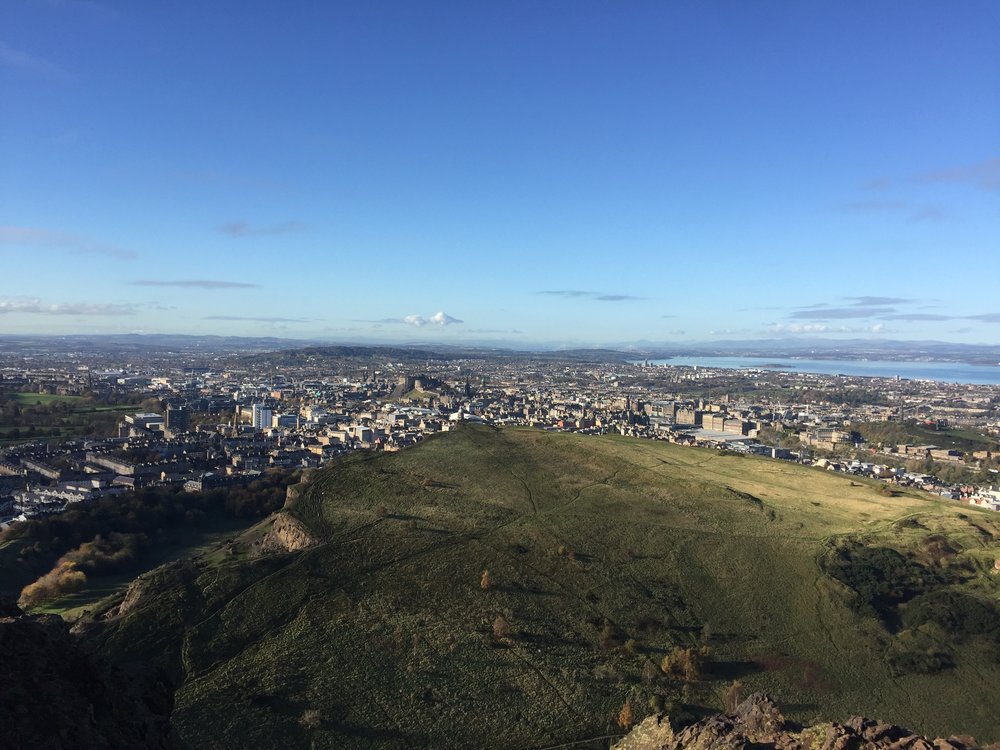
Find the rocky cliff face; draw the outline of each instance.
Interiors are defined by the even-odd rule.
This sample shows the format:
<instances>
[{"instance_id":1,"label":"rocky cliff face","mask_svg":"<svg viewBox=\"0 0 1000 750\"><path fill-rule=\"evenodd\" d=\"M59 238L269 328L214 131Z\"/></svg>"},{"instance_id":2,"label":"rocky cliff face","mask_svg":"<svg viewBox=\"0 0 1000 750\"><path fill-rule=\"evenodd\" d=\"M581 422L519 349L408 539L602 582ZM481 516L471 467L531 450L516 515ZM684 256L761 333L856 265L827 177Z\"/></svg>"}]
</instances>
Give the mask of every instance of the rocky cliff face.
<instances>
[{"instance_id":1,"label":"rocky cliff face","mask_svg":"<svg viewBox=\"0 0 1000 750\"><path fill-rule=\"evenodd\" d=\"M13 604L0 602L0 731L0 745L13 748L145 748L167 750L181 747L169 724L173 703L172 690L162 674L151 670L130 671L110 665L84 652L61 618L53 615L26 616Z\"/></svg>"},{"instance_id":2,"label":"rocky cliff face","mask_svg":"<svg viewBox=\"0 0 1000 750\"><path fill-rule=\"evenodd\" d=\"M260 542L259 548L261 552L294 552L304 550L319 544L318 540L309 533L301 523L287 513L277 513L270 529Z\"/></svg>"},{"instance_id":3,"label":"rocky cliff face","mask_svg":"<svg viewBox=\"0 0 1000 750\"><path fill-rule=\"evenodd\" d=\"M719 714L675 733L666 715L648 717L614 746L611 750L749 750L753 748L773 748L777 750L945 750L977 750L979 746L973 737L956 736L931 740L898 726L855 716L844 723L832 723L803 728L788 723L773 703L765 695L755 694L739 705L732 713ZM990 745L986 750L1000 750L1000 744Z\"/></svg>"}]
</instances>

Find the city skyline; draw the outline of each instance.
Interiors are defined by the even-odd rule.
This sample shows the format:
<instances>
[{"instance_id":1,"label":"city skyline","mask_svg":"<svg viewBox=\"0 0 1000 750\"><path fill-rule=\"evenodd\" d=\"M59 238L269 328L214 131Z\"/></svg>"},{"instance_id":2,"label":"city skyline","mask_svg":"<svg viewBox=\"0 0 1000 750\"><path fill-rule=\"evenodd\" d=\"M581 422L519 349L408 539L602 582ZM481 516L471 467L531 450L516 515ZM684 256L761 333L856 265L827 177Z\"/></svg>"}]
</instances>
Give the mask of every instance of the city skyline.
<instances>
[{"instance_id":1,"label":"city skyline","mask_svg":"<svg viewBox=\"0 0 1000 750\"><path fill-rule=\"evenodd\" d=\"M1000 8L994 3L849 5L783 3L563 3L468 7L450 3L341 5L248 3L224 8L30 0L6 11L0 38L0 93L10 114L0 121L0 259L0 334L165 333L270 336L331 341L404 341L580 344L821 337L1000 343L1000 305L990 293L1000 271L1000 51L995 44Z\"/></svg>"}]
</instances>

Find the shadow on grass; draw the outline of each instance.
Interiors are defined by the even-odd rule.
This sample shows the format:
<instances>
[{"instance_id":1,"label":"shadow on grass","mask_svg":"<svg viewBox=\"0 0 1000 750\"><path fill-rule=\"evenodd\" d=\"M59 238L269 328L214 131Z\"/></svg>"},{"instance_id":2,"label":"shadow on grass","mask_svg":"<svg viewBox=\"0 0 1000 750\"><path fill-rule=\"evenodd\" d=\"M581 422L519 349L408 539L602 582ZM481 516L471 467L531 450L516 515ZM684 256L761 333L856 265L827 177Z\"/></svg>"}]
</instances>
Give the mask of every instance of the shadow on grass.
<instances>
[{"instance_id":1,"label":"shadow on grass","mask_svg":"<svg viewBox=\"0 0 1000 750\"><path fill-rule=\"evenodd\" d=\"M498 592L513 594L524 594L536 596L551 597L564 597L565 595L561 592L542 589L534 586L527 586L516 582L509 584L492 584L490 588Z\"/></svg>"},{"instance_id":2,"label":"shadow on grass","mask_svg":"<svg viewBox=\"0 0 1000 750\"><path fill-rule=\"evenodd\" d=\"M745 639L745 634L731 632L713 633L711 635L711 643L730 643L739 641Z\"/></svg>"},{"instance_id":3,"label":"shadow on grass","mask_svg":"<svg viewBox=\"0 0 1000 750\"><path fill-rule=\"evenodd\" d=\"M298 701L294 701L279 695L257 694L251 696L249 700L252 706L266 708L273 712L287 716L294 717L300 716L307 706L303 703Z\"/></svg>"},{"instance_id":4,"label":"shadow on grass","mask_svg":"<svg viewBox=\"0 0 1000 750\"><path fill-rule=\"evenodd\" d=\"M517 637L517 641L528 644L539 646L578 645L582 645L586 643L583 639L571 639L551 634L539 634L520 632Z\"/></svg>"},{"instance_id":5,"label":"shadow on grass","mask_svg":"<svg viewBox=\"0 0 1000 750\"><path fill-rule=\"evenodd\" d=\"M713 661L707 667L706 671L715 679L730 680L738 679L753 674L763 672L764 669L762 665L753 661Z\"/></svg>"},{"instance_id":6,"label":"shadow on grass","mask_svg":"<svg viewBox=\"0 0 1000 750\"><path fill-rule=\"evenodd\" d=\"M321 723L324 729L353 738L383 743L387 742L398 743L405 747L424 746L413 742L419 739L397 730L376 728L371 726L342 721L339 717L343 715L339 707ZM297 719L301 718L308 707L304 702L290 699L280 695L258 694L250 697L250 702L252 706L266 709L274 713Z\"/></svg>"},{"instance_id":7,"label":"shadow on grass","mask_svg":"<svg viewBox=\"0 0 1000 750\"><path fill-rule=\"evenodd\" d=\"M350 723L338 723L332 729L339 734L353 738L384 743L391 742L406 747L422 747L427 746L420 742L422 736L416 735L408 735L398 730L382 729L369 726Z\"/></svg>"}]
</instances>

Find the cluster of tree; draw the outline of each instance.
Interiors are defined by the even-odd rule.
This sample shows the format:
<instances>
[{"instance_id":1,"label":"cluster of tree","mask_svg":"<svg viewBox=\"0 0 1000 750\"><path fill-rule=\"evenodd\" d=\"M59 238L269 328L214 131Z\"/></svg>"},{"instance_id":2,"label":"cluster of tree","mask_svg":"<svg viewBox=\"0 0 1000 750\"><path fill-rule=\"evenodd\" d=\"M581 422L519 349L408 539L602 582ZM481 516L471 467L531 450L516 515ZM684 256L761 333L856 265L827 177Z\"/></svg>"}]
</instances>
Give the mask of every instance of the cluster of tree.
<instances>
[{"instance_id":1,"label":"cluster of tree","mask_svg":"<svg viewBox=\"0 0 1000 750\"><path fill-rule=\"evenodd\" d=\"M0 393L0 426L7 428L4 435L5 439L27 439L58 436L66 432L77 434L113 434L119 416L114 412L103 412L95 410L99 403L90 399L80 400L54 400L22 405L20 399L9 393Z\"/></svg>"},{"instance_id":2,"label":"cluster of tree","mask_svg":"<svg viewBox=\"0 0 1000 750\"><path fill-rule=\"evenodd\" d=\"M833 390L807 390L803 395L804 399L818 401L825 401L832 404L854 406L873 405L886 406L891 404L889 398L880 392L863 388L845 388Z\"/></svg>"},{"instance_id":3,"label":"cluster of tree","mask_svg":"<svg viewBox=\"0 0 1000 750\"><path fill-rule=\"evenodd\" d=\"M697 682L701 677L703 661L707 653L705 646L700 649L675 647L662 659L660 667L664 674L680 678L687 682Z\"/></svg>"},{"instance_id":4,"label":"cluster of tree","mask_svg":"<svg viewBox=\"0 0 1000 750\"><path fill-rule=\"evenodd\" d=\"M71 563L79 570L91 575L109 574L126 570L136 564L141 549L150 542L146 534L119 533L113 532L105 536L98 533L90 542L86 542L62 556L56 565Z\"/></svg>"},{"instance_id":5,"label":"cluster of tree","mask_svg":"<svg viewBox=\"0 0 1000 750\"><path fill-rule=\"evenodd\" d=\"M23 438L26 439L32 439L40 437L58 437L63 433L60 427L52 427L48 428L42 427L29 426L23 429L15 427L4 432L3 436L8 439L15 440Z\"/></svg>"},{"instance_id":6,"label":"cluster of tree","mask_svg":"<svg viewBox=\"0 0 1000 750\"><path fill-rule=\"evenodd\" d=\"M66 563L79 573L101 574L126 571L135 566L147 546L169 540L170 534L182 528L207 525L223 518L251 519L263 517L277 510L283 505L287 486L299 480L297 472L272 471L246 486L224 487L197 493L187 493L179 489L152 488L107 498L57 514L13 525L0 535L0 540L21 540L19 561L27 574L18 585L54 565L53 573ZM56 587L46 584L38 591L55 591Z\"/></svg>"},{"instance_id":7,"label":"cluster of tree","mask_svg":"<svg viewBox=\"0 0 1000 750\"><path fill-rule=\"evenodd\" d=\"M0 393L0 423L8 426L25 427L40 427L57 426L76 410L76 404L68 401L57 400L44 403L40 401L35 404L22 404L20 399L9 393Z\"/></svg>"},{"instance_id":8,"label":"cluster of tree","mask_svg":"<svg viewBox=\"0 0 1000 750\"><path fill-rule=\"evenodd\" d=\"M66 561L57 565L54 569L23 589L18 601L19 606L24 609L36 606L46 601L71 593L79 591L86 587L86 574L77 569L74 563Z\"/></svg>"},{"instance_id":9,"label":"cluster of tree","mask_svg":"<svg viewBox=\"0 0 1000 750\"><path fill-rule=\"evenodd\" d=\"M980 483L992 481L987 467L976 469L969 466L964 463L936 461L929 458L915 459L905 462L905 467L908 471L930 475L948 484ZM995 482L995 474L992 478Z\"/></svg>"},{"instance_id":10,"label":"cluster of tree","mask_svg":"<svg viewBox=\"0 0 1000 750\"><path fill-rule=\"evenodd\" d=\"M941 447L957 449L965 452L992 449L997 449L1000 445L992 438L969 431L938 430L929 428L913 419L908 419L902 422L861 422L848 425L846 429L857 430L868 443L890 446L901 444L933 444Z\"/></svg>"},{"instance_id":11,"label":"cluster of tree","mask_svg":"<svg viewBox=\"0 0 1000 750\"><path fill-rule=\"evenodd\" d=\"M774 426L768 426L760 430L757 438L760 443L767 445L777 445L783 448L790 449L797 449L801 447L801 441L797 432L789 428Z\"/></svg>"},{"instance_id":12,"label":"cluster of tree","mask_svg":"<svg viewBox=\"0 0 1000 750\"><path fill-rule=\"evenodd\" d=\"M124 460L134 463L150 463L162 460L163 456L159 451L144 447L137 446L128 448L124 450L115 451L113 455Z\"/></svg>"}]
</instances>

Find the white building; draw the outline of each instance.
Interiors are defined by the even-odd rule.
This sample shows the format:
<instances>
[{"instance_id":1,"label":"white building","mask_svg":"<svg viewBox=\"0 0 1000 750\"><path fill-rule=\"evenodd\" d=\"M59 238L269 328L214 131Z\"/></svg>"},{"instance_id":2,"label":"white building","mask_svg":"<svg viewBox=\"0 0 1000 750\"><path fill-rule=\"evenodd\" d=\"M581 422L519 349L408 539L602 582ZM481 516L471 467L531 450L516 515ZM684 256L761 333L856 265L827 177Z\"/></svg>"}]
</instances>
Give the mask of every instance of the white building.
<instances>
[{"instance_id":1,"label":"white building","mask_svg":"<svg viewBox=\"0 0 1000 750\"><path fill-rule=\"evenodd\" d=\"M272 412L271 408L264 404L256 403L252 407L252 424L255 429L266 430L271 428L272 418Z\"/></svg>"}]
</instances>

